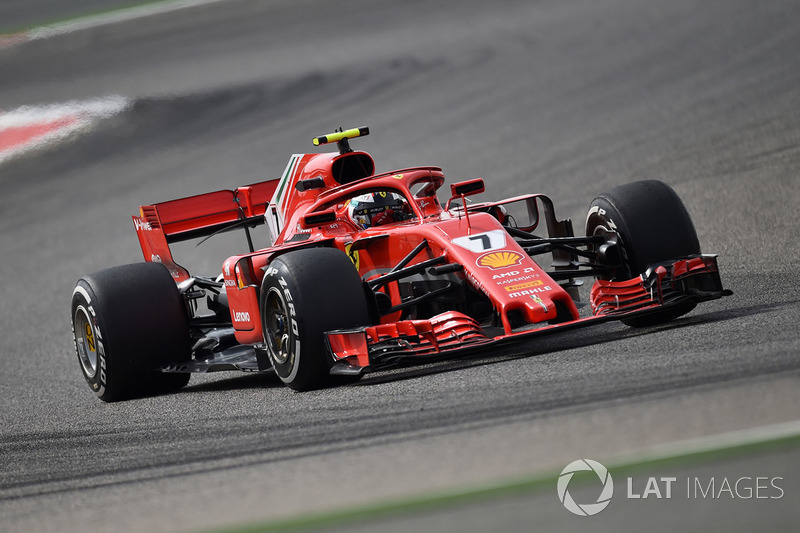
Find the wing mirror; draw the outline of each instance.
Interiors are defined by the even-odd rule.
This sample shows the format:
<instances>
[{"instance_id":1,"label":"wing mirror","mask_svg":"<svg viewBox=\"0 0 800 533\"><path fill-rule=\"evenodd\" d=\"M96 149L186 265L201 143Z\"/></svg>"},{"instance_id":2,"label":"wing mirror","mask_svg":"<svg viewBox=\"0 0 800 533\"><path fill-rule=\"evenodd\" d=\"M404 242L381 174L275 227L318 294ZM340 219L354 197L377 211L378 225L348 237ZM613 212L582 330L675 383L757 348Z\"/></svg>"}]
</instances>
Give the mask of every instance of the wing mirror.
<instances>
[{"instance_id":1,"label":"wing mirror","mask_svg":"<svg viewBox=\"0 0 800 533\"><path fill-rule=\"evenodd\" d=\"M485 191L485 186L483 178L475 178L477 179L468 180L452 184L451 185L451 193L453 197L468 196L481 193Z\"/></svg>"},{"instance_id":2,"label":"wing mirror","mask_svg":"<svg viewBox=\"0 0 800 533\"><path fill-rule=\"evenodd\" d=\"M451 202L456 199L472 195L479 194L485 191L485 186L483 178L476 178L451 184L451 192L452 196L448 201L445 210L449 209Z\"/></svg>"}]
</instances>

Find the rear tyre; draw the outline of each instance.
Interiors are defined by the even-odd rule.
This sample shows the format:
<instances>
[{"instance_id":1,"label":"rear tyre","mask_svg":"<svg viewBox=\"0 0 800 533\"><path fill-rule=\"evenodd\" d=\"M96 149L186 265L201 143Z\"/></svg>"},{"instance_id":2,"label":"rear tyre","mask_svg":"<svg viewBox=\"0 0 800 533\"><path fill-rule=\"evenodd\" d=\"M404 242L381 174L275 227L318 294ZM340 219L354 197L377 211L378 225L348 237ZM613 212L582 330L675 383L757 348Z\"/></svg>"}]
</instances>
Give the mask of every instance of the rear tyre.
<instances>
[{"instance_id":1,"label":"rear tyre","mask_svg":"<svg viewBox=\"0 0 800 533\"><path fill-rule=\"evenodd\" d=\"M269 264L261 289L261 314L267 352L276 374L289 387L298 391L312 390L333 384L335 380L330 374L331 361L326 350L324 331L368 325L370 321L369 305L361 279L351 260L345 253L333 248L310 248L290 252L280 256Z\"/></svg>"},{"instance_id":2,"label":"rear tyre","mask_svg":"<svg viewBox=\"0 0 800 533\"><path fill-rule=\"evenodd\" d=\"M109 402L180 389L188 383L190 374L166 374L159 371L161 366L188 360L191 355L188 318L183 300L172 277L163 265L156 263L137 263L108 269L80 278L73 292L71 310L73 333L81 371L92 389L99 398Z\"/></svg>"},{"instance_id":3,"label":"rear tyre","mask_svg":"<svg viewBox=\"0 0 800 533\"><path fill-rule=\"evenodd\" d=\"M643 273L650 264L700 253L700 246L694 226L684 205L673 189L664 183L656 180L634 182L616 187L599 196L592 202L586 222L586 235L602 235L616 239L622 258L621 265L603 279L614 280L629 279ZM696 306L692 301L681 305L644 316L622 320L627 326L642 327L659 324L686 314Z\"/></svg>"}]
</instances>

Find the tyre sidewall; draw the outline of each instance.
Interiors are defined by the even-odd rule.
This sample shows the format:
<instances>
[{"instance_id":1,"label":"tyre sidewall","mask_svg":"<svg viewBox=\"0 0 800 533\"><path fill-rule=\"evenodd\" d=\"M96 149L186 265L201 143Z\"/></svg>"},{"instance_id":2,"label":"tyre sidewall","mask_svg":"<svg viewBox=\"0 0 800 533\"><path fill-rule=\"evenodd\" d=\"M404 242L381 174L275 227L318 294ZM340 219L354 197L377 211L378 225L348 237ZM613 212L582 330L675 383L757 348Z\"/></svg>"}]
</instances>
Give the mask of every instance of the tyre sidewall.
<instances>
[{"instance_id":1,"label":"tyre sidewall","mask_svg":"<svg viewBox=\"0 0 800 533\"><path fill-rule=\"evenodd\" d=\"M109 372L120 373L116 366L125 366L123 361L114 361L110 369L106 355L104 332L106 328L101 317L95 309L97 298L91 287L85 280L81 279L74 290L72 300L72 332L81 371L88 384L96 395L102 399L114 397L117 393L112 385L112 390L108 391L108 378ZM93 344L95 349L96 367L92 370L87 368L82 359L82 355L87 349L86 342L81 341L87 337L91 337L87 344ZM81 331L75 319L83 312L91 331Z\"/></svg>"},{"instance_id":2,"label":"tyre sidewall","mask_svg":"<svg viewBox=\"0 0 800 533\"><path fill-rule=\"evenodd\" d=\"M262 285L261 304L262 324L267 345L267 351L276 373L283 382L295 390L307 390L323 387L331 383L329 370L332 363L325 342L325 331L366 325L370 323L369 307L361 280L350 259L341 251L331 248L312 248L291 252L270 262ZM266 305L270 296L280 296L289 321L287 326L292 332L288 357L284 362L278 360L273 352L272 344L268 337Z\"/></svg>"},{"instance_id":3,"label":"tyre sidewall","mask_svg":"<svg viewBox=\"0 0 800 533\"><path fill-rule=\"evenodd\" d=\"M80 344L81 332L77 330L75 322L76 313L84 308L88 313L97 343L98 371L94 376L81 365L83 375L97 396L106 401L115 401L179 388L188 381L184 376L177 377L159 372L162 366L185 361L191 356L188 317L183 300L168 270L162 265L155 263L137 263L108 269L94 273L79 280L73 293L72 304L73 334L80 363Z\"/></svg>"},{"instance_id":4,"label":"tyre sidewall","mask_svg":"<svg viewBox=\"0 0 800 533\"><path fill-rule=\"evenodd\" d=\"M586 232L588 236L603 235L607 240L617 242L621 256L622 264L612 270L612 274L603 278L613 280L628 279L635 275L630 266L632 261L626 242L629 242L629 233L623 219L616 210L603 197L598 197L592 203L586 224Z\"/></svg>"},{"instance_id":5,"label":"tyre sidewall","mask_svg":"<svg viewBox=\"0 0 800 533\"><path fill-rule=\"evenodd\" d=\"M268 338L267 343L268 353L274 369L279 378L286 383L294 382L301 371L301 358L305 355L304 350L312 350L313 346L305 346L302 333L306 331L307 325L302 317L304 313L298 313L298 309L303 310L304 306L297 288L297 282L283 261L279 259L273 263L263 286L264 293L262 300L265 305L270 297L278 298L286 312L289 323L284 326L289 330L288 337L289 338L286 361L279 361L274 352L275 348ZM262 317L264 314L264 309L262 309ZM300 375L301 381L304 376Z\"/></svg>"}]
</instances>

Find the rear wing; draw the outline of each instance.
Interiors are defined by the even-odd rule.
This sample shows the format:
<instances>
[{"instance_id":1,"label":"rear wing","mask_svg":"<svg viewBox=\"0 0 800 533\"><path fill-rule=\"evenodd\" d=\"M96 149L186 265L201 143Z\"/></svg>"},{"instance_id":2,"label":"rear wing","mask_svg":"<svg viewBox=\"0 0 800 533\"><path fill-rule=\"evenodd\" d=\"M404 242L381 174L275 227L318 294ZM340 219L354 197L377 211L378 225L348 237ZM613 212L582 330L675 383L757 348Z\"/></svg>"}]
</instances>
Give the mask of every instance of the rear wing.
<instances>
[{"instance_id":1,"label":"rear wing","mask_svg":"<svg viewBox=\"0 0 800 533\"><path fill-rule=\"evenodd\" d=\"M175 263L169 247L170 243L205 237L220 232L245 226L251 227L265 223L264 214L280 180L276 179L237 188L233 190L222 190L156 204L140 206L140 215L132 217L145 261L161 262L168 268L175 279L181 281L191 277L186 269Z\"/></svg>"}]
</instances>

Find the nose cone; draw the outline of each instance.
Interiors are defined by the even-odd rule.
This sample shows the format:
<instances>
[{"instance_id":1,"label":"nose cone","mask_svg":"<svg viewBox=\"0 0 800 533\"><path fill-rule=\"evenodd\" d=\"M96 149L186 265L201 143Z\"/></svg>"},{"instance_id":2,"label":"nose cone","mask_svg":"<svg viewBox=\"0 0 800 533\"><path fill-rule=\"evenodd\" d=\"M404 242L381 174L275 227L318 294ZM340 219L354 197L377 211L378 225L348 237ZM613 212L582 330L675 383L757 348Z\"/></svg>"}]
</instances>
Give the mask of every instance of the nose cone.
<instances>
[{"instance_id":1,"label":"nose cone","mask_svg":"<svg viewBox=\"0 0 800 533\"><path fill-rule=\"evenodd\" d=\"M437 224L437 228L446 236L449 259L464 266L467 279L479 290L488 296L501 318L507 334L520 325L565 319L578 319L578 311L570 295L560 286L530 257L492 216L484 213L471 214L469 226L463 219L447 220ZM558 313L567 313L564 318Z\"/></svg>"}]
</instances>

